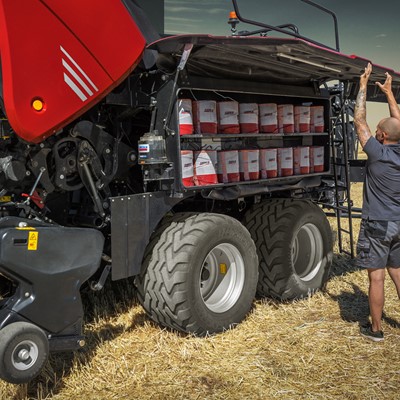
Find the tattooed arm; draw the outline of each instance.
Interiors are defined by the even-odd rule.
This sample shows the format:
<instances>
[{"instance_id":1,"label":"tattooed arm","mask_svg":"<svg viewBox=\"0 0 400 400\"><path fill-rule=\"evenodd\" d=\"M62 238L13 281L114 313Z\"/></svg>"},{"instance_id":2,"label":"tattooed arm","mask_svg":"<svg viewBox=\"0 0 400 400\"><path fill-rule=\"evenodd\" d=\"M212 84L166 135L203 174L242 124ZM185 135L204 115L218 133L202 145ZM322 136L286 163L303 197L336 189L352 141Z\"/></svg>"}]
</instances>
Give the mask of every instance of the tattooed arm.
<instances>
[{"instance_id":1,"label":"tattooed arm","mask_svg":"<svg viewBox=\"0 0 400 400\"><path fill-rule=\"evenodd\" d=\"M382 84L378 82L375 83L380 87L380 88L385 95L386 95L389 107L390 112L390 116L392 117L400 120L400 109L395 98L393 94L391 85L392 83L392 78L390 74L386 72L386 81Z\"/></svg>"},{"instance_id":2,"label":"tattooed arm","mask_svg":"<svg viewBox=\"0 0 400 400\"><path fill-rule=\"evenodd\" d=\"M370 75L372 71L372 66L369 62L366 68L365 67L365 72L361 75L360 80L360 87L359 92L357 96L354 114L354 122L356 130L361 146L364 147L367 142L372 135L369 127L366 120L366 108L367 86L368 80Z\"/></svg>"}]
</instances>

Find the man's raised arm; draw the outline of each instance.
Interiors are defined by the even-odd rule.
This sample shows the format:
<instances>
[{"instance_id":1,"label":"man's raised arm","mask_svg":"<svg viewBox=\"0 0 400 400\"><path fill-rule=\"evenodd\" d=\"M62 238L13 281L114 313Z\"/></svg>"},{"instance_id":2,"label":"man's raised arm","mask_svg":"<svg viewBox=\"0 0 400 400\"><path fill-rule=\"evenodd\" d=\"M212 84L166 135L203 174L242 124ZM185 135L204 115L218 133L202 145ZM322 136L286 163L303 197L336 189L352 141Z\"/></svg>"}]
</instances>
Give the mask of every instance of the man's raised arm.
<instances>
[{"instance_id":1,"label":"man's raised arm","mask_svg":"<svg viewBox=\"0 0 400 400\"><path fill-rule=\"evenodd\" d=\"M357 96L354 114L354 122L356 130L361 146L364 147L368 140L372 135L369 127L366 120L366 108L367 86L369 78L372 71L372 66L369 62L364 73L360 77L360 88Z\"/></svg>"},{"instance_id":2,"label":"man's raised arm","mask_svg":"<svg viewBox=\"0 0 400 400\"><path fill-rule=\"evenodd\" d=\"M390 112L390 116L399 120L400 120L400 109L394 96L392 89L392 79L391 75L387 72L386 73L386 79L383 85L379 82L376 82L376 85L378 85L382 92L386 95L388 104Z\"/></svg>"}]
</instances>

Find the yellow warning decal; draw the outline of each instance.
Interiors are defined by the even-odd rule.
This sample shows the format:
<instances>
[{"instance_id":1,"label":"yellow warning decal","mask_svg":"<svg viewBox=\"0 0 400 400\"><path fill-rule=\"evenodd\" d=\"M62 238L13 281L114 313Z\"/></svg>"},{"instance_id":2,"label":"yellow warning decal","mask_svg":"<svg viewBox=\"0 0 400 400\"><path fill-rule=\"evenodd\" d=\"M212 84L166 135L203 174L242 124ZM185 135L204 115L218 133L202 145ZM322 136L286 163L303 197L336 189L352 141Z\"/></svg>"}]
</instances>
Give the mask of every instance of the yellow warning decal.
<instances>
[{"instance_id":1,"label":"yellow warning decal","mask_svg":"<svg viewBox=\"0 0 400 400\"><path fill-rule=\"evenodd\" d=\"M28 235L28 245L27 249L30 250L37 250L38 242L38 236L39 232L35 231L31 231Z\"/></svg>"},{"instance_id":2,"label":"yellow warning decal","mask_svg":"<svg viewBox=\"0 0 400 400\"><path fill-rule=\"evenodd\" d=\"M12 201L12 197L10 196L0 196L0 201L1 203L10 202Z\"/></svg>"}]
</instances>

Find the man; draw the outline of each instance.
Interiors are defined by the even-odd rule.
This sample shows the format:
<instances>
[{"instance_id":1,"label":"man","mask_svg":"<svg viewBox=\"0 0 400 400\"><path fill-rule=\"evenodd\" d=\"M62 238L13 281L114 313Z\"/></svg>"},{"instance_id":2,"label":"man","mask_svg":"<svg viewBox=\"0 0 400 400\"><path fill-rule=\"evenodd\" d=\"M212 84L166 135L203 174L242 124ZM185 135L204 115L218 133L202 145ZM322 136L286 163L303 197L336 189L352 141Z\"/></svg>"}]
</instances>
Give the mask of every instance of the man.
<instances>
[{"instance_id":1,"label":"man","mask_svg":"<svg viewBox=\"0 0 400 400\"><path fill-rule=\"evenodd\" d=\"M361 328L361 335L374 341L380 341L384 340L381 324L384 302L384 284L386 268L396 287L397 293L400 298L400 143L400 110L393 95L391 85L391 76L387 73L385 84L376 83L387 96L391 117L383 119L378 124L374 138L366 121L366 107L367 85L373 67L369 63L360 79L360 87L356 102L354 121L357 134L364 151L368 156L363 196L362 219L357 249L359 265L368 270L369 284L369 303L371 319L371 324Z\"/></svg>"}]
</instances>

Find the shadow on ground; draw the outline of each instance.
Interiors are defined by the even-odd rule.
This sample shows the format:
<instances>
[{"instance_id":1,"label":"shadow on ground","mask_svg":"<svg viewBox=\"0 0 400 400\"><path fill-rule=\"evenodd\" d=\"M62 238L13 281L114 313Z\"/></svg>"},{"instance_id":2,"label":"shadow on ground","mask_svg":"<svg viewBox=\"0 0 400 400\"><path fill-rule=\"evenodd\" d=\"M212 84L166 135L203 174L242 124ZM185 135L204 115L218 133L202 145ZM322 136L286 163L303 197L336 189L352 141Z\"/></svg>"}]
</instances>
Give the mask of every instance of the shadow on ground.
<instances>
[{"instance_id":1,"label":"shadow on ground","mask_svg":"<svg viewBox=\"0 0 400 400\"><path fill-rule=\"evenodd\" d=\"M347 255L343 254L335 254L333 258L331 269L329 275L329 279L339 276L344 276L352 273L361 269L356 265L356 260Z\"/></svg>"},{"instance_id":2,"label":"shadow on ground","mask_svg":"<svg viewBox=\"0 0 400 400\"><path fill-rule=\"evenodd\" d=\"M360 327L369 324L369 311L368 294L357 285L353 283L351 284L352 290L347 291L343 291L338 295L334 295L327 293L332 299L338 302L340 309L341 318L347 322L357 322ZM345 255L335 255L333 261L332 268L330 274L330 279L331 279L337 276L345 276L361 269L357 266L355 260ZM389 325L399 329L400 324L399 322L383 313L382 319Z\"/></svg>"}]
</instances>

